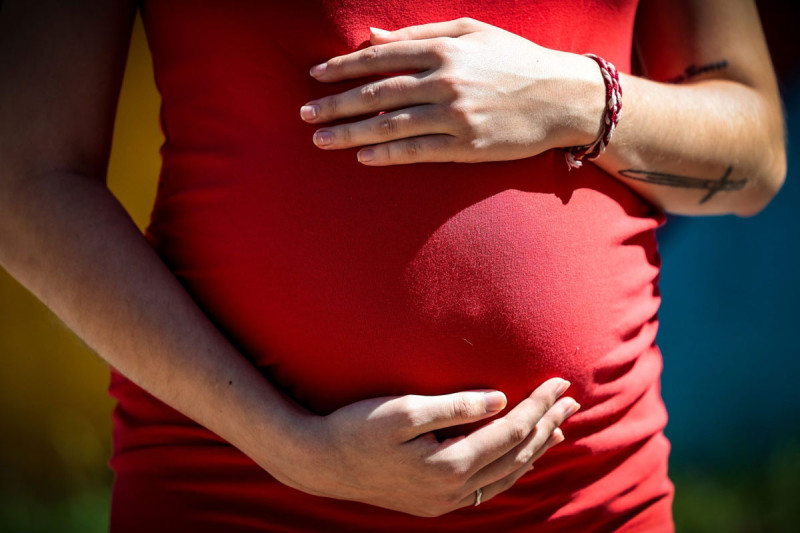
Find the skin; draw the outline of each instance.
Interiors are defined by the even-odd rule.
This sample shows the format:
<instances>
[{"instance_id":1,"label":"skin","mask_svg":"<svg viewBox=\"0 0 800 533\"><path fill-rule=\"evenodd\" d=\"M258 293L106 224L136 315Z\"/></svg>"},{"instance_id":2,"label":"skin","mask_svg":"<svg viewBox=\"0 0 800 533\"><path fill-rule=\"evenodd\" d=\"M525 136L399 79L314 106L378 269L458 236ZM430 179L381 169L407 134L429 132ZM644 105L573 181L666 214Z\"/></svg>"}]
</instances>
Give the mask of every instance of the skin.
<instances>
[{"instance_id":1,"label":"skin","mask_svg":"<svg viewBox=\"0 0 800 533\"><path fill-rule=\"evenodd\" d=\"M300 118L319 127L312 139L321 150L356 148L361 164L379 166L425 162L478 162L528 158L550 149L590 144L597 137L604 108L605 87L597 64L590 58L545 48L504 30L472 19L459 20L402 28L396 31L372 30L370 48L334 58L312 68L309 74L323 83L393 72L413 72L380 80L304 104ZM593 162L663 210L688 215L723 214L751 215L759 212L780 189L786 174L786 162L780 101L774 74L754 3L750 0L642 0L637 16L635 43L646 78L621 73L623 111L621 121L606 152ZM384 115L324 128L325 123L385 110ZM662 83L680 77L680 83Z\"/></svg>"},{"instance_id":2,"label":"skin","mask_svg":"<svg viewBox=\"0 0 800 533\"><path fill-rule=\"evenodd\" d=\"M15 0L3 2L0 14L0 265L43 302L104 359L150 393L224 438L285 484L308 493L373 504L421 516L436 516L474 503L476 490L482 486L484 503L514 484L547 449L565 439L558 426L580 406L563 395L568 383L556 377L542 384L525 400L469 436L437 442L432 430L484 419L505 409L505 396L499 391L459 391L443 396L408 396L374 398L348 405L325 417L309 413L280 392L218 331L146 241L104 183L114 116L136 2L93 0Z\"/></svg>"},{"instance_id":3,"label":"skin","mask_svg":"<svg viewBox=\"0 0 800 533\"><path fill-rule=\"evenodd\" d=\"M408 396L371 399L349 405L325 417L313 416L279 392L218 332L146 242L104 184L112 124L134 8L133 2L19 0L3 3L0 15L0 264L43 301L107 361L157 397L231 442L282 482L309 493L364 502L422 516L436 516L473 503L477 487L484 487L484 502L513 485L549 447L564 439L557 426L578 407L574 400L562 398L564 382L550 379L504 416L466 437L438 443L430 431L484 418L504 407L504 399L491 391L464 391L437 397ZM429 74L394 76L381 84L309 103L319 105L316 117L304 116L315 124L388 109L381 117L320 130L333 133L327 150L370 146L372 159L360 148L361 163L376 166L427 161L487 161L526 158L552 148L586 144L595 138L603 108L603 87L596 64L587 58L547 49L499 29L470 19L373 34L370 50L330 60L324 73L314 73L319 82L409 70ZM608 150L596 163L656 205L673 212L751 214L764 207L780 186L786 171L778 93L752 2L643 0L637 27L637 45L647 79L623 75L624 117ZM679 177L671 183L691 183L688 179L747 181L740 189L720 189L703 203L708 190L659 184L649 178L654 173ZM725 59L727 68L708 70L679 85L658 83L683 74L690 65L708 65Z\"/></svg>"}]
</instances>

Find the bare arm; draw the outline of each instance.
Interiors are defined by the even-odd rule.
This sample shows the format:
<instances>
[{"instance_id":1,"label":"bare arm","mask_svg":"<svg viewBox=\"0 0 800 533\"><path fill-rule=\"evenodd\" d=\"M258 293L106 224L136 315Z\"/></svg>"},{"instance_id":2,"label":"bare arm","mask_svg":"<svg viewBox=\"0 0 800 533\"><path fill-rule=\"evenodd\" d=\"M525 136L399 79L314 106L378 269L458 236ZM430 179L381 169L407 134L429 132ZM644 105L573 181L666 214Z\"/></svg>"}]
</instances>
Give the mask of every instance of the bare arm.
<instances>
[{"instance_id":1,"label":"bare arm","mask_svg":"<svg viewBox=\"0 0 800 533\"><path fill-rule=\"evenodd\" d=\"M549 149L587 145L597 137L604 106L604 85L597 64L587 57L545 48L488 24L468 18L372 33L370 48L331 59L309 73L323 83L389 72L416 71L420 74L394 76L307 103L301 110L301 118L320 127L312 139L322 150L367 146L358 151L359 162L372 166L441 161L481 162L527 158ZM653 203L670 212L686 214L752 214L764 207L782 185L786 165L780 104L773 72L753 0L643 0L635 37L648 78L667 81L684 73L692 79L670 84L622 74L622 120L606 152L594 162ZM382 115L349 124L325 126L328 121L389 110Z\"/></svg>"},{"instance_id":2,"label":"bare arm","mask_svg":"<svg viewBox=\"0 0 800 533\"><path fill-rule=\"evenodd\" d=\"M360 501L421 515L437 515L472 503L476 488L483 487L486 500L510 487L551 446L564 439L557 427L578 405L570 398L557 399L566 389L564 380L551 379L503 417L455 443L437 443L431 431L489 417L506 407L502 393L467 392L435 397L407 396L359 401L322 418L307 412L277 390L217 330L137 230L130 218L104 185L114 113L134 11L134 2L108 2L104 0L5 0L0 11L0 264L42 301L103 358L144 389L227 440L285 484L313 494Z\"/></svg>"},{"instance_id":3,"label":"bare arm","mask_svg":"<svg viewBox=\"0 0 800 533\"><path fill-rule=\"evenodd\" d=\"M624 94L623 118L606 153L597 160L597 164L623 181L653 203L673 213L694 215L728 213L751 215L762 209L780 188L787 171L780 101L774 74L754 3L749 0L643 0L638 14L635 39L646 79L627 75L621 77Z\"/></svg>"},{"instance_id":4,"label":"bare arm","mask_svg":"<svg viewBox=\"0 0 800 533\"><path fill-rule=\"evenodd\" d=\"M246 453L268 460L259 449L290 450L293 446L279 446L275 434L292 442L297 450L304 441L300 420L311 417L281 395L216 330L148 244L104 183L115 106L134 13L134 2L4 2L0 24L0 264L44 302L95 351L132 380L172 406L223 436Z\"/></svg>"}]
</instances>

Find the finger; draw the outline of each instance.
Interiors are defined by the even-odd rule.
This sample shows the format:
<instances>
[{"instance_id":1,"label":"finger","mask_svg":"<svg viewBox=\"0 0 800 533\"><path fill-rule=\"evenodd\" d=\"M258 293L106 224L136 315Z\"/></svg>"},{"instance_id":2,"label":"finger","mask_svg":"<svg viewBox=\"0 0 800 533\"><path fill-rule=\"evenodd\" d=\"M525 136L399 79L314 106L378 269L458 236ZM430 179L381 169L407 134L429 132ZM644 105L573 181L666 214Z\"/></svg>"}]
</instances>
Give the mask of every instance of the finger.
<instances>
[{"instance_id":1,"label":"finger","mask_svg":"<svg viewBox=\"0 0 800 533\"><path fill-rule=\"evenodd\" d=\"M358 116L373 112L385 111L417 104L430 103L444 99L440 84L431 83L425 74L411 74L390 77L337 94L311 101L301 107L301 118L311 123L323 123L346 117Z\"/></svg>"},{"instance_id":2,"label":"finger","mask_svg":"<svg viewBox=\"0 0 800 533\"><path fill-rule=\"evenodd\" d=\"M524 467L519 469L512 474L500 480L481 488L482 491L480 504L484 504L499 494L509 489L524 475L530 471L528 467ZM461 499L458 505L460 507L475 506L477 501L477 489L475 489Z\"/></svg>"},{"instance_id":3,"label":"finger","mask_svg":"<svg viewBox=\"0 0 800 533\"><path fill-rule=\"evenodd\" d=\"M569 386L569 382L560 378L554 378L545 382L506 415L476 430L458 442L450 443L441 455L446 461L450 453L457 457L467 457L471 464L466 469L473 474L509 452L526 440L539 422L552 407Z\"/></svg>"},{"instance_id":4,"label":"finger","mask_svg":"<svg viewBox=\"0 0 800 533\"><path fill-rule=\"evenodd\" d=\"M535 462L545 454L549 449L565 440L565 437L560 427L556 427L550 435L544 445L540 447L538 451L534 455L527 466L528 470L532 470Z\"/></svg>"},{"instance_id":5,"label":"finger","mask_svg":"<svg viewBox=\"0 0 800 533\"><path fill-rule=\"evenodd\" d=\"M481 504L487 502L502 492L506 491L515 485L520 478L532 470L533 467L527 465L519 468L504 478L484 486L480 487L483 494L481 494ZM477 487L458 502L460 507L465 507L475 505L477 497ZM552 445L558 444L559 440Z\"/></svg>"},{"instance_id":6,"label":"finger","mask_svg":"<svg viewBox=\"0 0 800 533\"><path fill-rule=\"evenodd\" d=\"M428 39L438 37L457 37L477 31L485 24L467 17L449 21L419 25L409 26L393 31L389 31L377 28L370 27L371 39L373 43L381 42L382 43L405 40L413 40Z\"/></svg>"},{"instance_id":7,"label":"finger","mask_svg":"<svg viewBox=\"0 0 800 533\"><path fill-rule=\"evenodd\" d=\"M372 118L353 123L328 127L319 130L314 134L313 141L319 147L325 149L342 149L358 146L372 145L393 140L439 133L447 133L448 126L447 117L439 105L423 105L385 113ZM369 146L373 150L381 150L377 147Z\"/></svg>"},{"instance_id":8,"label":"finger","mask_svg":"<svg viewBox=\"0 0 800 533\"><path fill-rule=\"evenodd\" d=\"M545 444L536 455L530 464L525 464L505 477L501 479L485 485L477 485L459 502L459 507L474 506L476 501L476 494L478 486L482 489L481 503L487 502L499 494L511 488L523 476L534 469L533 462L545 452L554 446L564 441L565 437L559 428L556 428L547 440Z\"/></svg>"},{"instance_id":9,"label":"finger","mask_svg":"<svg viewBox=\"0 0 800 533\"><path fill-rule=\"evenodd\" d=\"M368 166L384 166L428 162L451 162L455 160L454 153L458 143L457 138L451 135L440 134L407 138L376 145L360 150L357 155L358 161Z\"/></svg>"},{"instance_id":10,"label":"finger","mask_svg":"<svg viewBox=\"0 0 800 533\"><path fill-rule=\"evenodd\" d=\"M349 54L332 58L327 61L311 68L310 74L319 81L331 82L380 74L413 70L422 71L430 69L439 65L441 58L441 52L434 43L423 41L409 41L383 44L369 47Z\"/></svg>"},{"instance_id":11,"label":"finger","mask_svg":"<svg viewBox=\"0 0 800 533\"><path fill-rule=\"evenodd\" d=\"M398 432L405 441L413 439L420 435L444 428L477 421L495 414L505 408L507 401L505 395L499 391L487 390L485 391L469 391L437 396L406 395L388 403L384 407L392 410L389 416L395 419L398 426Z\"/></svg>"},{"instance_id":12,"label":"finger","mask_svg":"<svg viewBox=\"0 0 800 533\"><path fill-rule=\"evenodd\" d=\"M509 452L491 463L474 474L467 485L475 488L489 485L512 474L521 468L527 468L551 446L555 443L553 439L563 438L563 434L558 428L565 420L579 409L580 405L571 398L562 398L546 413L536 425L534 430L524 441Z\"/></svg>"}]
</instances>

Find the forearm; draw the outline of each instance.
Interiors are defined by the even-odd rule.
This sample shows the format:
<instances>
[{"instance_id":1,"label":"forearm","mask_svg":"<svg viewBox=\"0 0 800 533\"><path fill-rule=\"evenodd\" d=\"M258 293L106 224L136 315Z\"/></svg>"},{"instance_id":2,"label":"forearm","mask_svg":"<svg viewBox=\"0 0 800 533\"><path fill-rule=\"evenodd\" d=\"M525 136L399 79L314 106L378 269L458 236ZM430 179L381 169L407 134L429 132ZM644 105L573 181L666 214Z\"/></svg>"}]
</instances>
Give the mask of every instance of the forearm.
<instances>
[{"instance_id":1,"label":"forearm","mask_svg":"<svg viewBox=\"0 0 800 533\"><path fill-rule=\"evenodd\" d=\"M595 163L666 211L691 215L733 213L747 216L761 210L780 188L786 172L783 121L777 84L754 0L641 0L638 5L634 33L634 47L643 78L621 74L622 112L618 128L605 153ZM649 80L672 80L665 83Z\"/></svg>"},{"instance_id":2,"label":"forearm","mask_svg":"<svg viewBox=\"0 0 800 533\"><path fill-rule=\"evenodd\" d=\"M782 127L778 102L745 85L729 80L705 80L697 83L682 85L659 83L633 76L621 75L623 91L623 109L621 121L606 152L595 161L597 165L624 182L649 201L667 211L679 214L695 215L733 213L741 215L753 214L763 208L781 186L785 172L785 158Z\"/></svg>"},{"instance_id":3,"label":"forearm","mask_svg":"<svg viewBox=\"0 0 800 533\"><path fill-rule=\"evenodd\" d=\"M258 455L260 465L274 472L274 466L288 459L282 455L299 452L306 440L301 433L311 415L283 396L219 333L141 235L124 210L101 182L75 173L55 172L12 180L7 175L0 178L0 264L45 303L98 354L147 391L227 440L250 456Z\"/></svg>"}]
</instances>

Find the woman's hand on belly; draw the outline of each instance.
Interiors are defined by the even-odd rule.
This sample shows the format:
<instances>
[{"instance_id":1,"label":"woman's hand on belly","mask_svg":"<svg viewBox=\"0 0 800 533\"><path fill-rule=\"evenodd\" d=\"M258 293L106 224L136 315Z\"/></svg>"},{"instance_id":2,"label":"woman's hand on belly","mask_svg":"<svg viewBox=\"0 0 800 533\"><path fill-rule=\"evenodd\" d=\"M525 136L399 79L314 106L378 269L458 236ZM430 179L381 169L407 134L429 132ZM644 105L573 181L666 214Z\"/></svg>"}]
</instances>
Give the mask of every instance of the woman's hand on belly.
<instances>
[{"instance_id":1,"label":"woman's hand on belly","mask_svg":"<svg viewBox=\"0 0 800 533\"><path fill-rule=\"evenodd\" d=\"M319 447L307 460L294 464L284 482L310 493L340 499L358 501L419 516L437 516L475 503L477 489L483 489L483 502L509 488L532 467L533 462L550 448L565 439L558 426L580 407L574 399L560 397L569 385L565 380L555 378L547 381L507 414L467 435L439 442L433 432L439 429L477 421L494 415L505 407L506 400L502 393L473 391L440 396L406 396L369 399L346 406L323 418L315 439Z\"/></svg>"},{"instance_id":2,"label":"woman's hand on belly","mask_svg":"<svg viewBox=\"0 0 800 533\"><path fill-rule=\"evenodd\" d=\"M380 112L385 113L362 121L324 127L316 131L312 139L322 149L339 149L372 145L359 151L358 160L367 165L384 165L431 161L494 161L526 158L556 147L585 145L594 141L605 104L605 89L601 74L594 61L586 57L545 48L519 36L483 22L465 18L452 21L404 28L393 32L373 31L369 48L332 59L311 69L311 75L321 82L334 82L373 75L406 72L310 102L301 108L301 118L315 124Z\"/></svg>"}]
</instances>

